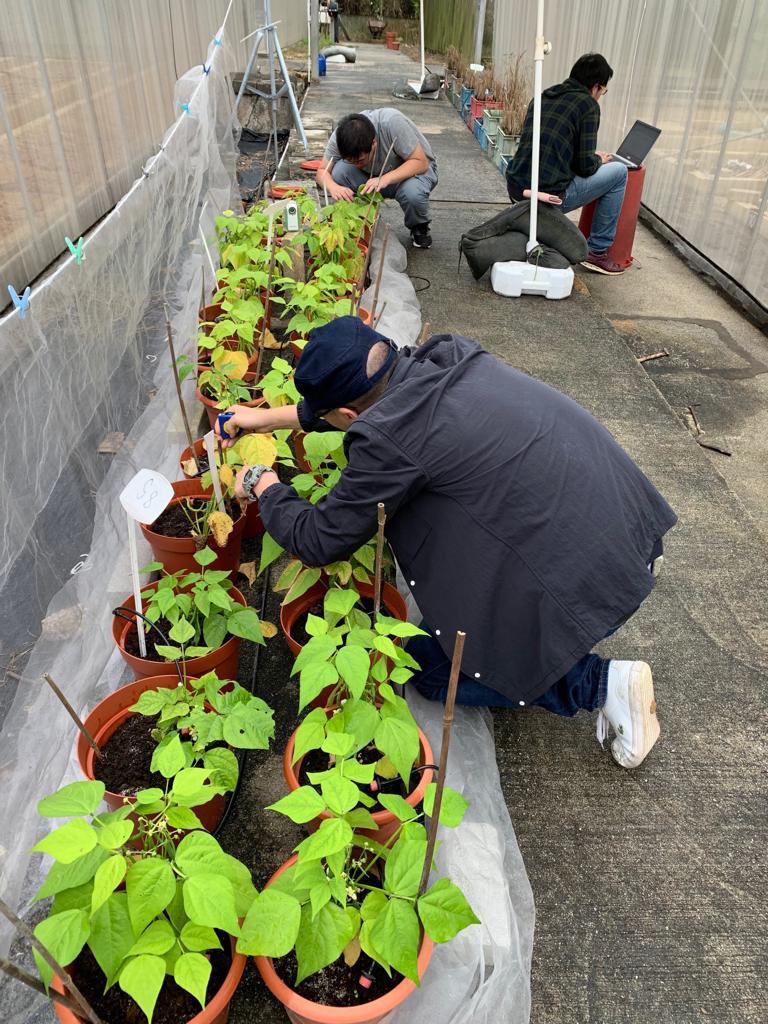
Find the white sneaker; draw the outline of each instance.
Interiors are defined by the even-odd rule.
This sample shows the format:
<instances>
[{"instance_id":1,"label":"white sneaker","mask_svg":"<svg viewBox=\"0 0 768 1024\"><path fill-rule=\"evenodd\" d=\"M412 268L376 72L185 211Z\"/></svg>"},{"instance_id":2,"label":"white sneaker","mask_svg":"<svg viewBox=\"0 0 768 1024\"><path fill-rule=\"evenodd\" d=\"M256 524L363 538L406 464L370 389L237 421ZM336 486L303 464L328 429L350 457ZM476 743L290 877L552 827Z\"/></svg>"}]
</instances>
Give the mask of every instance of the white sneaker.
<instances>
[{"instance_id":1,"label":"white sneaker","mask_svg":"<svg viewBox=\"0 0 768 1024\"><path fill-rule=\"evenodd\" d=\"M640 765L655 744L660 734L660 727L658 722L651 669L647 663L640 661L624 661L610 660L607 683L607 698L604 707L600 709L597 722L597 739L602 745L611 726L616 735L610 747L615 761L624 768L634 768Z\"/></svg>"}]
</instances>

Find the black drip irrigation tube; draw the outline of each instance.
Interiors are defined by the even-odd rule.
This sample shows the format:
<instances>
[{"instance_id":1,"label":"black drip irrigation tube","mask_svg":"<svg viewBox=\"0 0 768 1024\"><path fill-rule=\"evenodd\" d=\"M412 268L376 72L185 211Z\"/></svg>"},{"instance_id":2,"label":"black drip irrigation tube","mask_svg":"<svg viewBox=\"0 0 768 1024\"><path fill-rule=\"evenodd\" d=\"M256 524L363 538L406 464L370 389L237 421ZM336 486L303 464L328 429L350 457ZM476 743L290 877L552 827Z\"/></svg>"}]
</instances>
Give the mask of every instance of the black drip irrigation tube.
<instances>
[{"instance_id":1,"label":"black drip irrigation tube","mask_svg":"<svg viewBox=\"0 0 768 1024\"><path fill-rule=\"evenodd\" d=\"M238 762L238 774L236 784L224 809L221 820L211 834L216 838L226 824L232 807L238 794L247 758L247 750L241 749L236 755ZM157 625L149 620L144 614L132 609L121 606L113 610L112 614L116 617L132 623L138 617L155 629L166 645L170 646L169 642ZM269 589L270 570L268 566L264 576L264 584L261 598L260 619L264 618L267 596ZM250 685L247 689L253 696L260 656L261 648L259 644L256 647ZM173 659L181 685L185 685L185 678L178 659Z\"/></svg>"}]
</instances>

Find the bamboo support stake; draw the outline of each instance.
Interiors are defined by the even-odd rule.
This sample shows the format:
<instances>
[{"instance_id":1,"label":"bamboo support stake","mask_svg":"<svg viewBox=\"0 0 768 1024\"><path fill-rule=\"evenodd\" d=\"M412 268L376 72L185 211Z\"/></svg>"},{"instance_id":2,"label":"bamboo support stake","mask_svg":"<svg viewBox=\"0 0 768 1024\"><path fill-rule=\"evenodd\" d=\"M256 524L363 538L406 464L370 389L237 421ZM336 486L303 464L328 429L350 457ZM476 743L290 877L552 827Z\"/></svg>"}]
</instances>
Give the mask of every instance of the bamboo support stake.
<instances>
[{"instance_id":1,"label":"bamboo support stake","mask_svg":"<svg viewBox=\"0 0 768 1024\"><path fill-rule=\"evenodd\" d=\"M426 341L430 331L431 326L429 322L425 322L423 326L421 334L418 342L416 347L421 347Z\"/></svg>"},{"instance_id":2,"label":"bamboo support stake","mask_svg":"<svg viewBox=\"0 0 768 1024\"><path fill-rule=\"evenodd\" d=\"M69 991L78 1008L77 1012L83 1014L91 1024L102 1024L102 1022L83 995L71 977L46 948L36 937L27 924L0 898L0 911L21 935L25 937L52 969Z\"/></svg>"},{"instance_id":3,"label":"bamboo support stake","mask_svg":"<svg viewBox=\"0 0 768 1024\"><path fill-rule=\"evenodd\" d=\"M357 290L355 286L353 286L352 293L350 301L350 309L349 314L350 316L355 315L358 303Z\"/></svg>"},{"instance_id":4,"label":"bamboo support stake","mask_svg":"<svg viewBox=\"0 0 768 1024\"><path fill-rule=\"evenodd\" d=\"M47 992L42 982L5 958L0 957L0 969L10 977L21 982L41 994L65 1007L78 1016L81 1012L81 1007L67 996L60 993L52 988Z\"/></svg>"},{"instance_id":5,"label":"bamboo support stake","mask_svg":"<svg viewBox=\"0 0 768 1024\"><path fill-rule=\"evenodd\" d=\"M443 791L445 783L450 736L453 722L455 701L466 634L461 631L457 631L451 667L443 721L443 730L437 781L424 866L418 891L418 897L425 892L429 879L437 836Z\"/></svg>"},{"instance_id":6,"label":"bamboo support stake","mask_svg":"<svg viewBox=\"0 0 768 1024\"><path fill-rule=\"evenodd\" d=\"M264 344L267 328L267 324L271 309L271 299L272 281L276 256L277 238L273 236L271 244L270 260L268 269L267 292L264 310L262 328L259 339L259 349L257 361L255 369L255 382L258 383L263 358Z\"/></svg>"},{"instance_id":7,"label":"bamboo support stake","mask_svg":"<svg viewBox=\"0 0 768 1024\"><path fill-rule=\"evenodd\" d=\"M168 344L171 358L171 366L175 384L181 414L191 456L195 464L197 475L200 475L200 468L194 447L194 442L185 406L182 398L181 385L176 358L171 324L167 306L165 306L166 327Z\"/></svg>"},{"instance_id":8,"label":"bamboo support stake","mask_svg":"<svg viewBox=\"0 0 768 1024\"><path fill-rule=\"evenodd\" d=\"M362 272L357 284L357 290L359 293L357 304L357 309L359 312L360 305L365 287L365 281L370 263L372 250L372 246L369 245L364 262ZM371 237L371 243L373 239L373 234Z\"/></svg>"},{"instance_id":9,"label":"bamboo support stake","mask_svg":"<svg viewBox=\"0 0 768 1024\"><path fill-rule=\"evenodd\" d=\"M386 300L382 304L381 309L372 324L373 328L377 328L379 322L383 314L387 304Z\"/></svg>"},{"instance_id":10,"label":"bamboo support stake","mask_svg":"<svg viewBox=\"0 0 768 1024\"><path fill-rule=\"evenodd\" d=\"M97 757L101 757L101 749L72 706L64 694L49 674L45 673L42 678L46 681L54 693L63 705L88 743L94 751Z\"/></svg>"},{"instance_id":11,"label":"bamboo support stake","mask_svg":"<svg viewBox=\"0 0 768 1024\"><path fill-rule=\"evenodd\" d=\"M379 502L377 505L377 532L375 562L374 589L374 611L375 615L379 615L381 604L383 561L384 535L384 529L386 521L386 515L384 503Z\"/></svg>"},{"instance_id":12,"label":"bamboo support stake","mask_svg":"<svg viewBox=\"0 0 768 1024\"><path fill-rule=\"evenodd\" d=\"M374 323L377 304L383 273L389 234L389 226L387 223L385 227L376 280L371 311L371 322Z\"/></svg>"}]
</instances>

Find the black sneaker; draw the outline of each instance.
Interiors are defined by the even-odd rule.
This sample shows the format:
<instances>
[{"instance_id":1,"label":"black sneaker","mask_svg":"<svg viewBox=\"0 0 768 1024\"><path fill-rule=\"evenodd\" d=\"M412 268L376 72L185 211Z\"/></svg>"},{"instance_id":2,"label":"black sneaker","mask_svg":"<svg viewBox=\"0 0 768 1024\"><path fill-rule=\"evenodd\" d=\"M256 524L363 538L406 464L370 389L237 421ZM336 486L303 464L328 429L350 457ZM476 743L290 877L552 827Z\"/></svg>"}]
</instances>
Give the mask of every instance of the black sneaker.
<instances>
[{"instance_id":1,"label":"black sneaker","mask_svg":"<svg viewBox=\"0 0 768 1024\"><path fill-rule=\"evenodd\" d=\"M418 248L425 249L429 249L432 244L432 240L428 230L429 224L423 224L412 229L411 234L413 245Z\"/></svg>"}]
</instances>

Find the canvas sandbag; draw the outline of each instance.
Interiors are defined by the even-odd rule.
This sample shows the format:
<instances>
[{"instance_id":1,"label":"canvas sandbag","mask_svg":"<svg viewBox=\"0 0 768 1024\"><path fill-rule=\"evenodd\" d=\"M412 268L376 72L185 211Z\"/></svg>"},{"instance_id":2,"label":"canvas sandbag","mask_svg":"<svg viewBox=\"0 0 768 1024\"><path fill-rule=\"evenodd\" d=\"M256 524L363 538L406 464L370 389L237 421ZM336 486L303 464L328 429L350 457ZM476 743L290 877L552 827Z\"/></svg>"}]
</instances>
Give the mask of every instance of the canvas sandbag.
<instances>
[{"instance_id":1,"label":"canvas sandbag","mask_svg":"<svg viewBox=\"0 0 768 1024\"><path fill-rule=\"evenodd\" d=\"M530 201L524 200L511 206L463 235L460 240L459 249L465 256L475 279L482 277L495 262L526 259L525 243L528 239L530 228ZM563 213L545 204L539 203L537 237L542 249L538 264L545 267L565 268L585 259L587 252L586 240L573 222L567 219ZM519 236L523 237L522 250Z\"/></svg>"}]
</instances>

